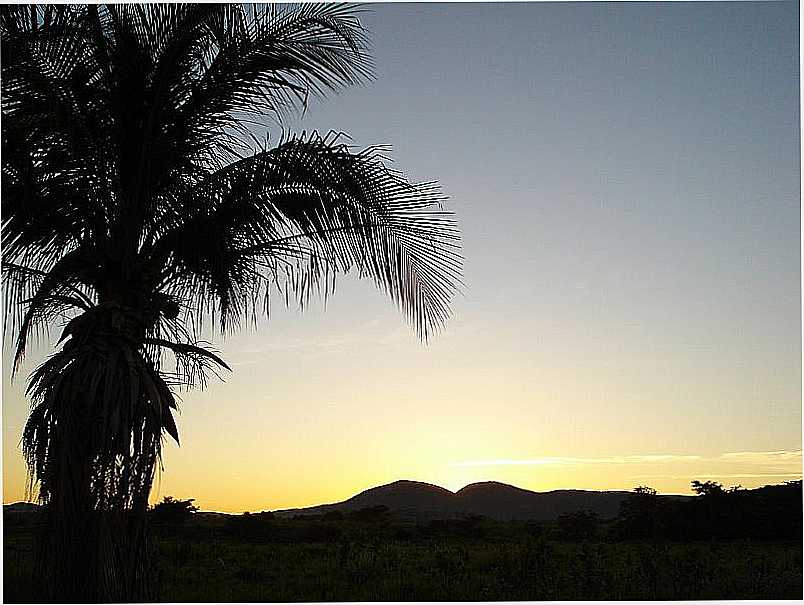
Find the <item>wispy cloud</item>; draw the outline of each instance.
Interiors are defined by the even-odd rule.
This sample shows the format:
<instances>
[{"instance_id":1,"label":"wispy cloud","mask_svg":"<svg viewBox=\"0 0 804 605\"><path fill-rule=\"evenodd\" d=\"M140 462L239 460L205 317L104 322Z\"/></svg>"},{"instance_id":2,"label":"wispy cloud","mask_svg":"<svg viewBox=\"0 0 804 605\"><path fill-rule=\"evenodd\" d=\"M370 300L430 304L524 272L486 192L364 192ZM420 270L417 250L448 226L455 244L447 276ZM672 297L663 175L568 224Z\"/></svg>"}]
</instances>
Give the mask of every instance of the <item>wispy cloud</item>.
<instances>
[{"instance_id":1,"label":"wispy cloud","mask_svg":"<svg viewBox=\"0 0 804 605\"><path fill-rule=\"evenodd\" d=\"M782 464L797 463L800 465L802 461L802 450L783 450L781 451L759 451L737 452L726 453L721 456L724 460L749 464Z\"/></svg>"},{"instance_id":2,"label":"wispy cloud","mask_svg":"<svg viewBox=\"0 0 804 605\"><path fill-rule=\"evenodd\" d=\"M634 455L603 457L542 457L526 459L493 459L471 460L452 462L447 466L454 467L523 466L542 466L546 465L567 466L606 465L632 465L707 462L732 465L738 464L743 467L774 465L773 472L763 473L733 474L713 473L723 477L755 477L774 476L787 477L799 474L802 461L802 450L783 450L781 451L753 452L731 452L713 456L665 454ZM709 476L704 473L698 473L699 476ZM798 469L789 467L797 465Z\"/></svg>"},{"instance_id":3,"label":"wispy cloud","mask_svg":"<svg viewBox=\"0 0 804 605\"><path fill-rule=\"evenodd\" d=\"M659 462L675 462L700 460L701 456L691 455L683 455L662 454L658 455L635 455L594 458L572 457L543 457L531 459L495 459L462 461L450 463L449 467L505 466L554 465L608 465L641 464Z\"/></svg>"},{"instance_id":4,"label":"wispy cloud","mask_svg":"<svg viewBox=\"0 0 804 605\"><path fill-rule=\"evenodd\" d=\"M727 478L734 478L738 479L745 478L767 478L765 477L787 478L802 477L802 472L792 472L788 473L695 473L696 479ZM641 475L634 475L630 477L633 479L689 479L689 475L657 474L643 474Z\"/></svg>"}]
</instances>

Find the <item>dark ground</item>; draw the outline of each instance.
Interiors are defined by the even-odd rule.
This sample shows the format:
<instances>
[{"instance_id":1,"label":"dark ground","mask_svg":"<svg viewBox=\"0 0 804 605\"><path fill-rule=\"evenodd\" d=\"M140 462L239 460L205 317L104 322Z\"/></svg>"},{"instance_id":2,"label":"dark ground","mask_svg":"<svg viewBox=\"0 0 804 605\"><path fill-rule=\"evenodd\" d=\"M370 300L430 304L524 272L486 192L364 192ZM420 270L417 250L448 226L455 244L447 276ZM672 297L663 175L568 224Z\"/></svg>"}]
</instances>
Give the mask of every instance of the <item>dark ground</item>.
<instances>
[{"instance_id":1,"label":"dark ground","mask_svg":"<svg viewBox=\"0 0 804 605\"><path fill-rule=\"evenodd\" d=\"M558 523L498 522L476 519L446 521L417 525L395 521L383 515L329 519L271 519L269 515L225 518L198 514L181 526L154 526L155 580L161 602L199 601L376 601L551 600L800 599L802 595L802 546L799 535L792 540L721 540L676 542L665 540L634 540L612 539L612 523L600 522L585 537ZM6 514L4 545L4 601L29 603L34 593L33 561L34 529L29 515L24 523Z\"/></svg>"}]
</instances>

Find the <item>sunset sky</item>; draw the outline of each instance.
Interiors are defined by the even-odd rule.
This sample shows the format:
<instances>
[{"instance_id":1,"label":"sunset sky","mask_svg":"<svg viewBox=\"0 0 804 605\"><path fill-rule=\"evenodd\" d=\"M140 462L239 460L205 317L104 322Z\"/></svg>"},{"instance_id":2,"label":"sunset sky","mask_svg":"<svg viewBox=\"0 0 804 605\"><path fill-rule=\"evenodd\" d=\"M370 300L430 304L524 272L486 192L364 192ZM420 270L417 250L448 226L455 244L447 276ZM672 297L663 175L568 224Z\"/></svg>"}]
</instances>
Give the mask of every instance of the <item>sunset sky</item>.
<instances>
[{"instance_id":1,"label":"sunset sky","mask_svg":"<svg viewBox=\"0 0 804 605\"><path fill-rule=\"evenodd\" d=\"M183 394L179 424L182 446L168 445L152 497L194 498L201 509L238 512L337 502L367 488L399 479L425 480L454 490L474 481L496 480L539 491L561 488L626 489L648 484L661 492L688 493L691 478L749 487L801 478L801 366L798 6L797 2L612 4L373 4L363 20L374 40L377 81L312 105L290 125L295 130L344 130L360 145L392 143L395 166L416 181L439 179L458 217L463 238L466 288L445 331L428 345L421 344L393 305L370 282L346 277L325 306L318 302L302 313L275 303L269 322L215 343L235 370L203 391ZM3 353L3 496L6 503L24 498L25 472L18 444L28 407L23 395L27 374L49 349L43 342L12 384L9 377L9 346Z\"/></svg>"}]
</instances>

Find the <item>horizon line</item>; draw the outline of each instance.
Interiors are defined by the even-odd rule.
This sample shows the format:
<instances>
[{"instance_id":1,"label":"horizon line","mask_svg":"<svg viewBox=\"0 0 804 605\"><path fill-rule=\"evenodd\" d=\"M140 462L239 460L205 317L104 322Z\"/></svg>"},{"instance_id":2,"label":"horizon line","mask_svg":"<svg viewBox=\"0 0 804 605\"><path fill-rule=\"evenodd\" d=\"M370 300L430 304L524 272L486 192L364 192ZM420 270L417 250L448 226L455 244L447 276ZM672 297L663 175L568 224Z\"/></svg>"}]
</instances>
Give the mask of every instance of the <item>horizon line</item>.
<instances>
[{"instance_id":1,"label":"horizon line","mask_svg":"<svg viewBox=\"0 0 804 605\"><path fill-rule=\"evenodd\" d=\"M289 507L236 512L211 509L200 509L196 512L233 515L256 512L279 512L335 505L341 503L367 491L401 482L419 483L441 488L451 493L455 494L469 486L487 483L495 483L538 494L544 494L559 491L579 491L603 493L608 492L633 492L636 487L624 488L593 489L580 487L561 487L542 491L538 491L513 484L495 480L477 481L469 483L454 491L447 487L434 483L410 479L396 479L389 482L362 489L356 492L351 496L339 501ZM743 475L737 474L725 475L729 478L749 477L753 478L764 477L796 477L792 480L802 480L802 473L778 474L749 474ZM9 502L4 499L3 506L18 504L31 504L41 506L38 502L29 500L17 500ZM678 496L695 497L694 494L678 492L657 492L657 495L668 496ZM697 473L703 479L710 479L724 476L724 475L706 474ZM786 483L786 481L752 488L742 488L747 490Z\"/></svg>"}]
</instances>

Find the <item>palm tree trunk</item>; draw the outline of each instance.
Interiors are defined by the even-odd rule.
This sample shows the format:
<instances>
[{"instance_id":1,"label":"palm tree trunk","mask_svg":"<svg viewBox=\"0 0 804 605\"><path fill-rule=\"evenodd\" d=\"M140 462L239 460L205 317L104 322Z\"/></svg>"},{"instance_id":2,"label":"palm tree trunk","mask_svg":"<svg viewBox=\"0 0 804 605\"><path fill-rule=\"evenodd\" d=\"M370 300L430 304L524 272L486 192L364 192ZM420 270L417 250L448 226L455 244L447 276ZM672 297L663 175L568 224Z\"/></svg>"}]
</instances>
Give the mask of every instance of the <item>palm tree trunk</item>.
<instances>
[{"instance_id":1,"label":"palm tree trunk","mask_svg":"<svg viewBox=\"0 0 804 605\"><path fill-rule=\"evenodd\" d=\"M56 479L52 484L50 500L46 508L46 519L36 555L42 601L66 603L137 602L152 600L151 565L147 523L147 493L131 508L109 508L99 510L91 488L98 479L92 461L94 457L85 439L60 439L64 454L58 467L53 469Z\"/></svg>"},{"instance_id":2,"label":"palm tree trunk","mask_svg":"<svg viewBox=\"0 0 804 605\"><path fill-rule=\"evenodd\" d=\"M68 521L65 515L49 511L45 531L40 541L37 562L42 581L40 598L43 602L66 603L143 602L153 600L154 588L150 582L152 567L145 514L83 511L79 515L71 514Z\"/></svg>"}]
</instances>

